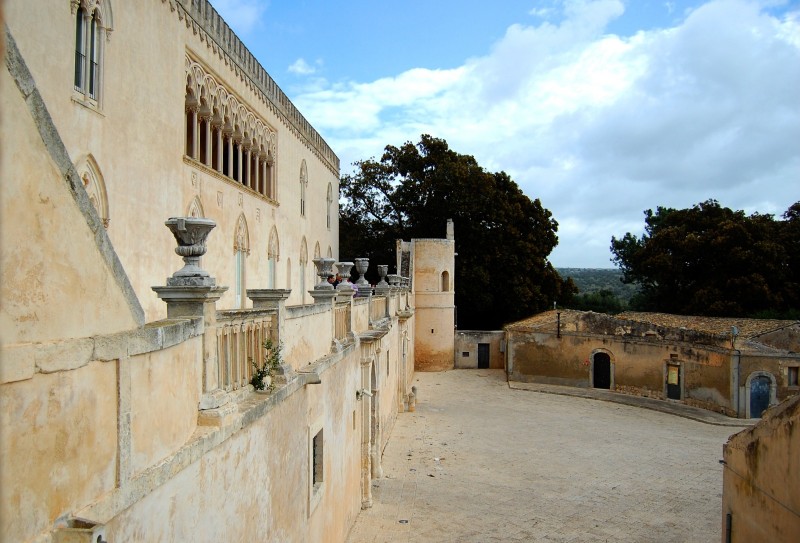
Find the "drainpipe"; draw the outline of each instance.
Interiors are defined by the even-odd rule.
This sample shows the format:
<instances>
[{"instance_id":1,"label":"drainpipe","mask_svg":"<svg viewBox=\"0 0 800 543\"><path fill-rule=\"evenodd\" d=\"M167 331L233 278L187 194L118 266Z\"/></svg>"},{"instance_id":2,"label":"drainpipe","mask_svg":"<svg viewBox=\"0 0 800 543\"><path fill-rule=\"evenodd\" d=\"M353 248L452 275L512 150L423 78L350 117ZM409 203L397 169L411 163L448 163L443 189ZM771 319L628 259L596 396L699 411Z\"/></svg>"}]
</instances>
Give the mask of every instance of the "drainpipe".
<instances>
[{"instance_id":1,"label":"drainpipe","mask_svg":"<svg viewBox=\"0 0 800 543\"><path fill-rule=\"evenodd\" d=\"M738 349L733 349L735 358L734 360L735 372L734 395L737 417L742 418L743 413L742 409L741 394L740 377L741 351Z\"/></svg>"}]
</instances>

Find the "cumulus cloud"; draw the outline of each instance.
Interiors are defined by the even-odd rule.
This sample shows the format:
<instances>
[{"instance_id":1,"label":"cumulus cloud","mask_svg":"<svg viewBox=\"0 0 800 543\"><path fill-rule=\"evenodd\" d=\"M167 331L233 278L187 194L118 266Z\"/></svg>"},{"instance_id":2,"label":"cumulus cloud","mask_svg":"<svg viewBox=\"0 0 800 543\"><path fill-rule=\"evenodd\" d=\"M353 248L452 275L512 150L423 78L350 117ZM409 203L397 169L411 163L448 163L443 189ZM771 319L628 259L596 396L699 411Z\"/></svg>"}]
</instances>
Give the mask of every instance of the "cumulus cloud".
<instances>
[{"instance_id":1,"label":"cumulus cloud","mask_svg":"<svg viewBox=\"0 0 800 543\"><path fill-rule=\"evenodd\" d=\"M292 64L288 67L288 71L296 75L310 75L316 73L316 68L306 62L304 58L299 58Z\"/></svg>"},{"instance_id":2,"label":"cumulus cloud","mask_svg":"<svg viewBox=\"0 0 800 543\"><path fill-rule=\"evenodd\" d=\"M345 173L353 161L381 154L384 145L416 141L422 132L445 138L456 151L474 155L488 170L507 170L531 198L540 198L560 223L560 244L551 257L556 266L609 266L610 237L642 230L642 210L660 205L686 207L712 197L733 208L779 214L800 197L797 190L800 173L800 102L800 24L796 13L777 18L747 0L714 0L691 11L672 28L642 31L627 37L607 33L608 24L623 14L623 4L615 0L590 1L564 1L559 18L551 17L537 25L512 25L487 54L450 70L412 70L373 82L334 82L298 95L295 102L340 155Z\"/></svg>"}]
</instances>

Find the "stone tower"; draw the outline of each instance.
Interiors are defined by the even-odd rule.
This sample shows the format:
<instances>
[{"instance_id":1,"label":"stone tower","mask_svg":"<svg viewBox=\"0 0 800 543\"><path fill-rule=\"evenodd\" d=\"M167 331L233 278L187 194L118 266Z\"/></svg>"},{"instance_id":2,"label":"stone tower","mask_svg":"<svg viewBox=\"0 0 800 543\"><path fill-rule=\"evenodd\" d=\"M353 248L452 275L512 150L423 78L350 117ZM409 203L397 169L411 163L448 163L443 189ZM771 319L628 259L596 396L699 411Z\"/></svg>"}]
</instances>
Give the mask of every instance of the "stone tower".
<instances>
[{"instance_id":1,"label":"stone tower","mask_svg":"<svg viewBox=\"0 0 800 543\"><path fill-rule=\"evenodd\" d=\"M454 289L455 246L453 222L450 218L447 222L447 233L445 239L413 239L409 242L399 241L397 253L397 268L403 276L411 277L412 282L411 287L415 302L415 370L420 371L442 371L453 368L455 319Z\"/></svg>"}]
</instances>

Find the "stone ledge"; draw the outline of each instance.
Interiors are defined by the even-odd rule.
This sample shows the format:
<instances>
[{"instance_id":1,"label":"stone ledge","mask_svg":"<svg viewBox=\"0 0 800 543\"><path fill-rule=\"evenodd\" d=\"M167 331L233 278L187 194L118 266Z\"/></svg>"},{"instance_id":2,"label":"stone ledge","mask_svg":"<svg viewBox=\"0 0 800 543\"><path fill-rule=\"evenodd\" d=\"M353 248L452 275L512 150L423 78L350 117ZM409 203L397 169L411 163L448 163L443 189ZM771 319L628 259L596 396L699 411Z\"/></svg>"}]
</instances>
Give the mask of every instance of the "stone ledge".
<instances>
[{"instance_id":1,"label":"stone ledge","mask_svg":"<svg viewBox=\"0 0 800 543\"><path fill-rule=\"evenodd\" d=\"M96 360L106 362L162 350L184 342L203 333L203 319L175 319L156 321L138 329L112 334L58 341L5 345L2 349L2 364L0 364L0 384L30 379L37 373L51 373L78 369Z\"/></svg>"}]
</instances>

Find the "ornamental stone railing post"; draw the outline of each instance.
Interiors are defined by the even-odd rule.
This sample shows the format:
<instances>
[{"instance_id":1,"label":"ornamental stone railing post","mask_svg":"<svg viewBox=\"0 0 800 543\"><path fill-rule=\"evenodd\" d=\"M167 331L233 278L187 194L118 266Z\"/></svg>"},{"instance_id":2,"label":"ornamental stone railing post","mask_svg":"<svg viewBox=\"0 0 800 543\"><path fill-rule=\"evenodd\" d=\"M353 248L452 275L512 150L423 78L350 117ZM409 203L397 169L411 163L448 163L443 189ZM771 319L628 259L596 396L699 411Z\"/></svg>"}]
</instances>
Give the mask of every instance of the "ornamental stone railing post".
<instances>
[{"instance_id":1,"label":"ornamental stone railing post","mask_svg":"<svg viewBox=\"0 0 800 543\"><path fill-rule=\"evenodd\" d=\"M369 284L365 277L367 271L369 266L369 258L355 258L355 268L360 276L356 283L360 293L362 288L365 289L365 296L366 294L366 290L370 288Z\"/></svg>"},{"instance_id":2,"label":"ornamental stone railing post","mask_svg":"<svg viewBox=\"0 0 800 543\"><path fill-rule=\"evenodd\" d=\"M342 278L342 280L336 288L340 291L343 290L354 290L349 280L351 274L350 272L354 265L354 263L350 262L336 262L336 266L339 274Z\"/></svg>"},{"instance_id":3,"label":"ornamental stone railing post","mask_svg":"<svg viewBox=\"0 0 800 543\"><path fill-rule=\"evenodd\" d=\"M312 259L317 269L317 274L321 279L320 283L314 286L309 292L316 303L332 303L336 295L336 292L332 284L327 282L327 278L332 274L332 268L335 260L331 258Z\"/></svg>"},{"instance_id":4,"label":"ornamental stone railing post","mask_svg":"<svg viewBox=\"0 0 800 543\"><path fill-rule=\"evenodd\" d=\"M376 294L382 295L386 295L390 292L390 287L386 280L386 278L388 271L388 265L378 265L377 268L380 280L375 289Z\"/></svg>"},{"instance_id":5,"label":"ornamental stone railing post","mask_svg":"<svg viewBox=\"0 0 800 543\"><path fill-rule=\"evenodd\" d=\"M216 301L227 291L228 287L217 286L214 278L207 272L199 267L199 259L206 251L206 240L210 232L216 225L214 220L189 217L176 217L168 219L165 223L177 241L176 253L184 258L184 267L176 272L166 280L166 286L157 286L151 287L160 298L167 303L167 318L202 318L204 327L203 342L203 393L200 404L200 409L210 409L219 407L227 402L227 397L218 384L218 371L216 325Z\"/></svg>"}]
</instances>

